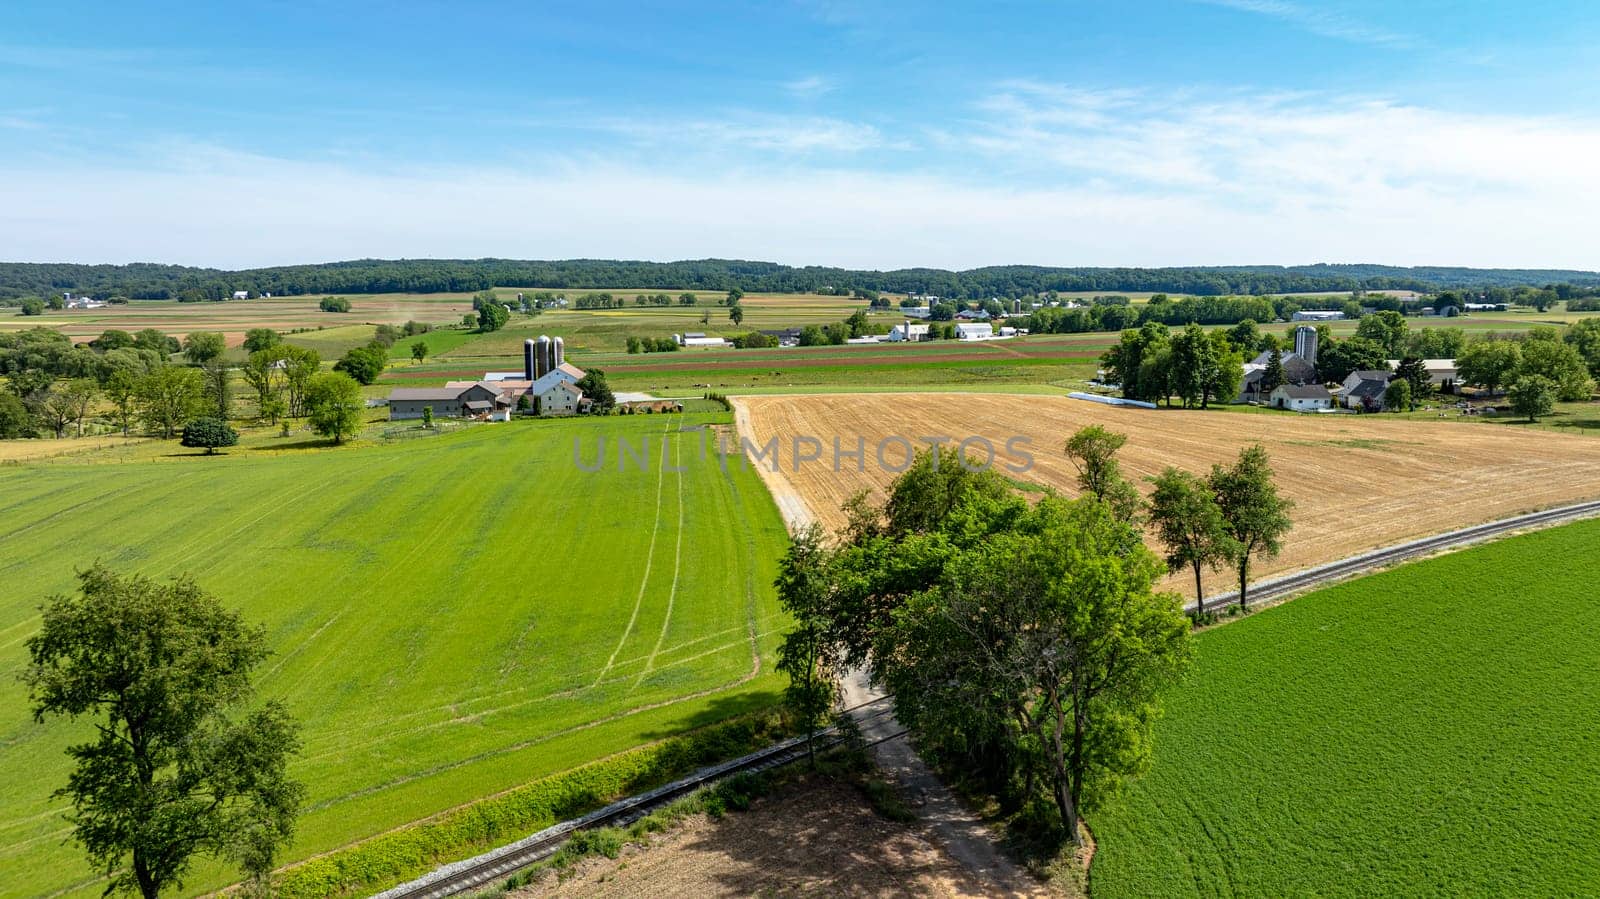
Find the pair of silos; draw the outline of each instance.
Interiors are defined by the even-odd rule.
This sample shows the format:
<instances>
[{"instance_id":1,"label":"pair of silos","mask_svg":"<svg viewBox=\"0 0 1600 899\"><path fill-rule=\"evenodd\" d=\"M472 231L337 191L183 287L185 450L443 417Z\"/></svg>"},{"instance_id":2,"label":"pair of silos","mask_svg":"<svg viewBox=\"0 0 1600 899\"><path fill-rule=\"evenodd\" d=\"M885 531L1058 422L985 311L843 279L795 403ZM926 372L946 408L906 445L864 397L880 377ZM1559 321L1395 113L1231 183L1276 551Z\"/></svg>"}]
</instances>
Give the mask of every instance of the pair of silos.
<instances>
[{"instance_id":1,"label":"pair of silos","mask_svg":"<svg viewBox=\"0 0 1600 899\"><path fill-rule=\"evenodd\" d=\"M524 345L524 377L528 380L536 380L563 364L564 360L564 340L560 337L551 338L541 334L537 339L526 339Z\"/></svg>"}]
</instances>

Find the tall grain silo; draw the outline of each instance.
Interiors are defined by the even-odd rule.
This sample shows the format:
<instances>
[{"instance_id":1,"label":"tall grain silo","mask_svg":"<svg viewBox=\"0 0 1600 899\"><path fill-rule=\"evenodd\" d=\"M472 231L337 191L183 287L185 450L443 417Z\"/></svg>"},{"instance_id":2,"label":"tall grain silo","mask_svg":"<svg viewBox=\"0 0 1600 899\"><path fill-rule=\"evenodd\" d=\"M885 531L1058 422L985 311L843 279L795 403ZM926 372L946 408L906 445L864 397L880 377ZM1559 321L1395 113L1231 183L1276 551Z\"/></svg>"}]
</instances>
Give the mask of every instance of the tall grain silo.
<instances>
[{"instance_id":1,"label":"tall grain silo","mask_svg":"<svg viewBox=\"0 0 1600 899\"><path fill-rule=\"evenodd\" d=\"M537 376L535 373L535 341L532 339L526 339L523 346L524 363L523 372L525 380L534 380Z\"/></svg>"},{"instance_id":2,"label":"tall grain silo","mask_svg":"<svg viewBox=\"0 0 1600 899\"><path fill-rule=\"evenodd\" d=\"M536 379L546 374L554 368L550 361L553 353L551 338L546 335L541 335L537 338L535 360L536 364L535 373Z\"/></svg>"},{"instance_id":3,"label":"tall grain silo","mask_svg":"<svg viewBox=\"0 0 1600 899\"><path fill-rule=\"evenodd\" d=\"M558 336L553 339L553 355L551 368L553 369L558 367L564 363L564 338Z\"/></svg>"}]
</instances>

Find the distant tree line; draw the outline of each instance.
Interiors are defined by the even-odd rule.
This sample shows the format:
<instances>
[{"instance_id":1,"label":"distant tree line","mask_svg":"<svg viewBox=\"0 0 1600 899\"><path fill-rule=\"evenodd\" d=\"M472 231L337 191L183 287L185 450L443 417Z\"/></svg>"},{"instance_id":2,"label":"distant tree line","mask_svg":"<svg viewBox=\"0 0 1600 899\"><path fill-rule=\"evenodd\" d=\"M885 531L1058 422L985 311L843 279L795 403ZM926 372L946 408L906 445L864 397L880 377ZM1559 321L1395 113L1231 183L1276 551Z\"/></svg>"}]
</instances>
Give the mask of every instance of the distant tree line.
<instances>
[{"instance_id":1,"label":"distant tree line","mask_svg":"<svg viewBox=\"0 0 1600 899\"><path fill-rule=\"evenodd\" d=\"M105 300L114 298L223 301L244 289L250 296L361 293L479 292L492 286L590 291L626 284L653 291L716 291L811 292L871 299L878 293L914 293L961 299L1012 298L1047 292L1165 292L1203 296L1264 295L1321 291L1473 289L1566 284L1569 293L1600 287L1600 272L1341 265L1153 268L1068 268L1033 266L998 266L959 271L924 268L877 271L715 259L663 263L613 260L537 261L482 259L478 260L366 260L233 271L157 264L103 265L0 263L0 298L45 297L67 290Z\"/></svg>"}]
</instances>

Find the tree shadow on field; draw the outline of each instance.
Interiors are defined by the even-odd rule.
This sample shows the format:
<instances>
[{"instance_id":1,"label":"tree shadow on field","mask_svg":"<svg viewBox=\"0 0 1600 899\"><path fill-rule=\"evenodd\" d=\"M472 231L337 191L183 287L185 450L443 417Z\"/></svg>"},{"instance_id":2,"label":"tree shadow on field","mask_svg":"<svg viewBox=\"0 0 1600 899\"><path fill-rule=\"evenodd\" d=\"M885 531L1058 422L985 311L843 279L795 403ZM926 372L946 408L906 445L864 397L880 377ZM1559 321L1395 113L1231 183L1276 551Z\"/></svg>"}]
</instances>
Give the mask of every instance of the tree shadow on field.
<instances>
[{"instance_id":1,"label":"tree shadow on field","mask_svg":"<svg viewBox=\"0 0 1600 899\"><path fill-rule=\"evenodd\" d=\"M1575 419L1566 418L1567 413L1553 413L1539 418L1537 422L1530 422L1526 417L1515 417L1491 419L1492 424L1529 429L1539 426L1567 430L1579 430L1583 431L1600 430L1600 419L1579 418Z\"/></svg>"},{"instance_id":2,"label":"tree shadow on field","mask_svg":"<svg viewBox=\"0 0 1600 899\"><path fill-rule=\"evenodd\" d=\"M336 444L333 440L319 437L310 437L252 446L247 449L253 452L302 451L333 448L345 444Z\"/></svg>"},{"instance_id":3,"label":"tree shadow on field","mask_svg":"<svg viewBox=\"0 0 1600 899\"><path fill-rule=\"evenodd\" d=\"M714 696L697 710L674 720L660 728L642 735L650 741L685 735L692 731L707 727L739 716L766 709L776 709L782 698L780 691L770 689Z\"/></svg>"}]
</instances>

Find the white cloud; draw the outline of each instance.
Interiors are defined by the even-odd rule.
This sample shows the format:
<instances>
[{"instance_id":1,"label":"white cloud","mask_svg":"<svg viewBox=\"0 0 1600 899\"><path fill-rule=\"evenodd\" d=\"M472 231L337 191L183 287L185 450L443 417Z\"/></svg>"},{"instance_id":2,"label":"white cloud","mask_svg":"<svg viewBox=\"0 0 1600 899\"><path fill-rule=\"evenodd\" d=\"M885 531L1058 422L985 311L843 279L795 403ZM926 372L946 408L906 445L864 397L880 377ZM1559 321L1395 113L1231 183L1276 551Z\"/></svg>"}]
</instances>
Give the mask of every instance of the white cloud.
<instances>
[{"instance_id":1,"label":"white cloud","mask_svg":"<svg viewBox=\"0 0 1600 899\"><path fill-rule=\"evenodd\" d=\"M1418 44L1412 37L1364 23L1342 14L1326 9L1286 0L1196 0L1201 3L1269 17L1324 37L1369 45L1399 49L1411 48Z\"/></svg>"},{"instance_id":2,"label":"white cloud","mask_svg":"<svg viewBox=\"0 0 1600 899\"><path fill-rule=\"evenodd\" d=\"M661 121L637 120L613 120L599 124L599 129L623 136L640 145L669 148L676 155L698 152L750 151L794 155L826 153L851 154L883 147L886 143L880 131L871 125L826 117L804 116L744 115L735 118Z\"/></svg>"},{"instance_id":3,"label":"white cloud","mask_svg":"<svg viewBox=\"0 0 1600 899\"><path fill-rule=\"evenodd\" d=\"M1101 180L1127 190L1195 193L1221 205L1245 204L1255 207L1313 206L1355 214L1437 202L1477 203L1513 199L1529 207L1565 208L1571 192L1600 190L1600 171L1589 162L1600 154L1600 121L1458 113L1375 99L1287 94L1240 94L1160 96L1123 91L1089 92L1014 82L980 104L981 117L965 138L970 147L1001 164L1037 177Z\"/></svg>"},{"instance_id":4,"label":"white cloud","mask_svg":"<svg viewBox=\"0 0 1600 899\"><path fill-rule=\"evenodd\" d=\"M796 97L802 99L814 99L831 92L837 88L837 84L831 79L820 75L811 75L785 82L783 86L784 90Z\"/></svg>"}]
</instances>

